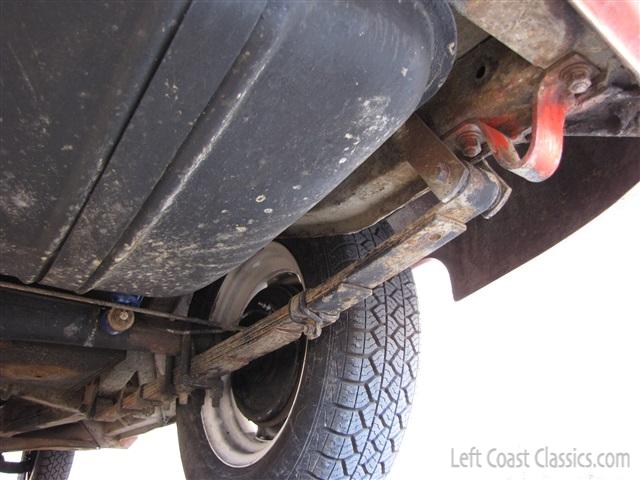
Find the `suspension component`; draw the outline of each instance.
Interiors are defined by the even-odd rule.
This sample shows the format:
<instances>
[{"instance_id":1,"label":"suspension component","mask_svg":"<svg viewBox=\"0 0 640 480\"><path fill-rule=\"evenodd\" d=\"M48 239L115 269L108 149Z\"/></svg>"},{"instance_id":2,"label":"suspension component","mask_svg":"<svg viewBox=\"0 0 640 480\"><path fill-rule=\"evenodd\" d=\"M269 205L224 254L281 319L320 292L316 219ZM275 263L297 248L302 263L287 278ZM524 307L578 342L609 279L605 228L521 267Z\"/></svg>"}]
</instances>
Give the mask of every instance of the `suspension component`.
<instances>
[{"instance_id":1,"label":"suspension component","mask_svg":"<svg viewBox=\"0 0 640 480\"><path fill-rule=\"evenodd\" d=\"M534 102L530 145L525 155L521 157L514 146L514 140L497 129L492 119L476 119L470 120L457 127L447 136L453 138L465 156L472 157L481 153L480 140L485 141L497 162L503 167L532 182L539 182L548 178L557 170L562 156L564 125L567 114L577 103L576 95L585 93L591 86L596 70L578 55L573 55L548 69L540 84Z\"/></svg>"},{"instance_id":2,"label":"suspension component","mask_svg":"<svg viewBox=\"0 0 640 480\"><path fill-rule=\"evenodd\" d=\"M104 323L103 327L110 335L116 335L128 330L133 326L135 320L135 316L134 312L125 309L117 308L113 308L108 311L104 317Z\"/></svg>"},{"instance_id":3,"label":"suspension component","mask_svg":"<svg viewBox=\"0 0 640 480\"><path fill-rule=\"evenodd\" d=\"M393 235L363 258L347 267L321 284L299 294L300 298L240 332L192 358L188 378L196 384L207 384L207 380L235 371L251 361L298 339L303 334L309 334L309 322L313 323L314 337L319 333L319 329L333 323L341 313L371 295L374 288L418 262L465 231L465 224L474 218L503 204L509 191L503 182L490 170L471 165L459 159L416 117L412 117L396 134L400 148L414 153L412 162L435 194L443 201L427 211L401 231ZM300 321L301 315L309 321Z\"/></svg>"}]
</instances>

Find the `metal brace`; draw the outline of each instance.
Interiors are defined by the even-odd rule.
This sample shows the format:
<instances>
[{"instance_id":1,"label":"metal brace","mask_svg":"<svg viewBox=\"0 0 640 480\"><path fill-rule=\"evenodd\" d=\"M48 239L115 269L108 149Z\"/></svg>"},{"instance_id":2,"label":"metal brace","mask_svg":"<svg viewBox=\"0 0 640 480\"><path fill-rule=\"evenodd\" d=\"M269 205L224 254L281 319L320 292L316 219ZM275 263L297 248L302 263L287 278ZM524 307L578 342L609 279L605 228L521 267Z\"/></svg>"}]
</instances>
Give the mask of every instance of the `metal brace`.
<instances>
[{"instance_id":1,"label":"metal brace","mask_svg":"<svg viewBox=\"0 0 640 480\"><path fill-rule=\"evenodd\" d=\"M543 77L537 91L533 104L533 111L531 131L531 140L527 153L521 157L514 145L514 139L496 128L492 119L471 119L464 122L447 134L447 139L455 139L456 146L468 157L474 157L482 153L481 143L486 142L489 150L498 163L504 168L532 182L541 182L552 176L559 166L562 154L564 125L567 114L579 103L578 95L584 94L591 86L592 79L598 70L577 54L573 54L550 68Z\"/></svg>"},{"instance_id":2,"label":"metal brace","mask_svg":"<svg viewBox=\"0 0 640 480\"><path fill-rule=\"evenodd\" d=\"M334 322L339 318L339 314L332 314L324 312L318 312L313 310L308 307L305 296L305 292L302 292L292 297L289 303L289 315L291 320L295 323L303 325L304 328L303 333L310 339L317 339L321 334L322 328Z\"/></svg>"}]
</instances>

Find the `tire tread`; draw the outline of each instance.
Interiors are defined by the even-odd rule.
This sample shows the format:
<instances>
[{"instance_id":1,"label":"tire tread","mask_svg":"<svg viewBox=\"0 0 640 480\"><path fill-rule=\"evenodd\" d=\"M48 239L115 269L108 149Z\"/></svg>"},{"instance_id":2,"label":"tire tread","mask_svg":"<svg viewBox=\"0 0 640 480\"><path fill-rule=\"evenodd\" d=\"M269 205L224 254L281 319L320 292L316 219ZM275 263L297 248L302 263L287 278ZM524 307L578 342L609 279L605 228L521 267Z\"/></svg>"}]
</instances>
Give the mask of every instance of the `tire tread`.
<instances>
[{"instance_id":1,"label":"tire tread","mask_svg":"<svg viewBox=\"0 0 640 480\"><path fill-rule=\"evenodd\" d=\"M362 480L376 480L384 478L389 471L406 426L413 395L419 351L419 324L416 295L411 274L407 270L374 290L373 296L366 300L363 308L355 308L345 313L336 327L347 329L339 338L346 339L334 355L335 386L326 392L331 398L323 399L325 411L323 415L332 420L321 428L324 440L311 454L314 458L309 461L306 468L294 477L321 480L347 479ZM382 224L352 235L343 236L339 242L334 241L327 250L329 269L334 272L359 259L389 236L388 228Z\"/></svg>"},{"instance_id":2,"label":"tire tread","mask_svg":"<svg viewBox=\"0 0 640 480\"><path fill-rule=\"evenodd\" d=\"M74 451L38 451L32 472L27 476L22 476L19 478L27 478L30 480L67 480L71 471L74 455Z\"/></svg>"}]
</instances>

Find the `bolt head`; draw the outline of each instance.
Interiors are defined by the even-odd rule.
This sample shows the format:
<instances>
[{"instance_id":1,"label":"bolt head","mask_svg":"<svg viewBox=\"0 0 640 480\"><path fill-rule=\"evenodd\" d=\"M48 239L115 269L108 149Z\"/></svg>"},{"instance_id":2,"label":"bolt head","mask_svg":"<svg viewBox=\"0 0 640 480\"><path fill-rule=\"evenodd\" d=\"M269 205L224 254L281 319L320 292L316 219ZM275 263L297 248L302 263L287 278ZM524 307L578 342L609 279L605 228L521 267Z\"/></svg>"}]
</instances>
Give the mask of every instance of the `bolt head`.
<instances>
[{"instance_id":1,"label":"bolt head","mask_svg":"<svg viewBox=\"0 0 640 480\"><path fill-rule=\"evenodd\" d=\"M482 149L481 150L481 146L478 141L474 144L470 144L466 145L463 149L463 155L468 158L472 158L480 154Z\"/></svg>"},{"instance_id":2,"label":"bolt head","mask_svg":"<svg viewBox=\"0 0 640 480\"><path fill-rule=\"evenodd\" d=\"M461 150L464 156L468 158L472 158L480 154L482 150L481 137L479 133L475 131L465 131L460 134L457 138L457 142L458 146Z\"/></svg>"},{"instance_id":3,"label":"bolt head","mask_svg":"<svg viewBox=\"0 0 640 480\"><path fill-rule=\"evenodd\" d=\"M574 94L580 94L584 93L591 87L592 83L589 78L579 78L571 80L568 86L569 91Z\"/></svg>"},{"instance_id":4,"label":"bolt head","mask_svg":"<svg viewBox=\"0 0 640 480\"><path fill-rule=\"evenodd\" d=\"M560 78L565 81L568 89L572 94L581 94L586 92L591 87L592 83L590 76L590 71L587 65L583 63L578 63L569 66L562 71L560 75Z\"/></svg>"},{"instance_id":5,"label":"bolt head","mask_svg":"<svg viewBox=\"0 0 640 480\"><path fill-rule=\"evenodd\" d=\"M107 317L107 321L111 329L117 332L122 332L129 329L134 324L135 318L133 312L126 310L117 308L113 308L108 312Z\"/></svg>"}]
</instances>

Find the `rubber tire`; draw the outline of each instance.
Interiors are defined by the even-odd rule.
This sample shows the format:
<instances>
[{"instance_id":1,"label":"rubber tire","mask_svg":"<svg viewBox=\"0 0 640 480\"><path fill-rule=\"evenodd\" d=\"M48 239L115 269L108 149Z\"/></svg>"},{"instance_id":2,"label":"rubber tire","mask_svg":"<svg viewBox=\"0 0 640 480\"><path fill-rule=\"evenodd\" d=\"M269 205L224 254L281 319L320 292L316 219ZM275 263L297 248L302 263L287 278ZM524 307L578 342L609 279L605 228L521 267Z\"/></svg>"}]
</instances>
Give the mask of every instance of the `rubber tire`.
<instances>
[{"instance_id":1,"label":"rubber tire","mask_svg":"<svg viewBox=\"0 0 640 480\"><path fill-rule=\"evenodd\" d=\"M416 378L419 346L419 321L414 283L410 272L406 271L374 290L373 296L342 314L338 322L323 330L321 337L309 343L300 391L289 420L275 446L257 463L242 469L229 467L220 461L211 450L203 430L200 416L203 394L192 396L189 404L178 408L177 421L180 449L187 480L228 479L258 480L303 479L329 480L338 479L381 479L388 472L406 426ZM296 258L302 270L307 287L314 286L352 262L362 257L391 233L387 223L383 223L353 235L291 242L284 242Z\"/></svg>"},{"instance_id":2,"label":"rubber tire","mask_svg":"<svg viewBox=\"0 0 640 480\"><path fill-rule=\"evenodd\" d=\"M36 457L32 471L28 474L22 474L18 480L67 480L70 474L74 456L74 451L38 451Z\"/></svg>"}]
</instances>

